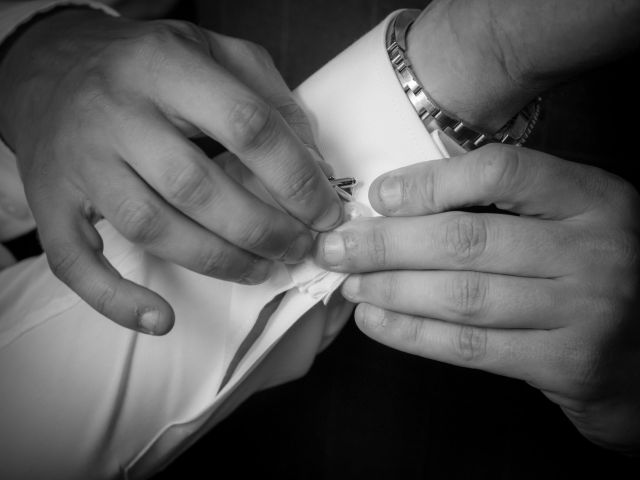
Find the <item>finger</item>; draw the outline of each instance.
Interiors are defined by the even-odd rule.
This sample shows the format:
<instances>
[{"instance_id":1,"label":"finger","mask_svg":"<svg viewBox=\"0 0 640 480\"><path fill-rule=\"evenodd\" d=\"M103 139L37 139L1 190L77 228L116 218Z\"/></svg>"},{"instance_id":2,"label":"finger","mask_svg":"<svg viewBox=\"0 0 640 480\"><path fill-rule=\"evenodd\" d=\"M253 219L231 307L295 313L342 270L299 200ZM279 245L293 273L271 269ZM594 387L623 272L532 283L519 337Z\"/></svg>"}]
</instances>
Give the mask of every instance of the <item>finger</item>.
<instances>
[{"instance_id":1,"label":"finger","mask_svg":"<svg viewBox=\"0 0 640 480\"><path fill-rule=\"evenodd\" d=\"M309 119L294 99L289 88L277 69L266 49L254 43L202 29L202 33L206 40L213 57L229 72L255 93L277 109L283 118L303 143L317 152Z\"/></svg>"},{"instance_id":2,"label":"finger","mask_svg":"<svg viewBox=\"0 0 640 480\"><path fill-rule=\"evenodd\" d=\"M59 198L54 202L43 202L44 198L31 202L38 227L42 245L53 273L98 312L124 327L144 333L156 335L163 335L170 331L174 322L174 315L170 306L164 299L154 292L123 278L109 263L102 253L103 247L101 238L87 217L87 213L74 202Z\"/></svg>"},{"instance_id":3,"label":"finger","mask_svg":"<svg viewBox=\"0 0 640 480\"><path fill-rule=\"evenodd\" d=\"M102 213L123 236L135 243L142 245L150 253L196 272L213 277L245 284L256 284L265 281L269 274L271 263L233 245L213 234L173 209L154 194L142 180L124 164L113 162L108 171L96 173L92 178L101 179L103 183L93 185L92 198Z\"/></svg>"},{"instance_id":4,"label":"finger","mask_svg":"<svg viewBox=\"0 0 640 480\"><path fill-rule=\"evenodd\" d=\"M333 168L323 160L316 146L310 120L295 100L291 91L275 66L268 52L263 47L247 41L208 31L203 29L203 34L206 38L213 57L229 72L270 104L277 109L284 120L293 130L297 136L307 147L327 177L333 175Z\"/></svg>"},{"instance_id":5,"label":"finger","mask_svg":"<svg viewBox=\"0 0 640 480\"><path fill-rule=\"evenodd\" d=\"M136 118L130 121L123 135L123 140L119 148L120 153L142 178L171 205L206 229L230 243L264 258L295 262L301 261L312 247L312 236L303 224L275 207L263 202L224 173L217 163L210 160L167 121L155 115L144 116L144 122Z\"/></svg>"},{"instance_id":6,"label":"finger","mask_svg":"<svg viewBox=\"0 0 640 480\"><path fill-rule=\"evenodd\" d=\"M618 185L622 181L613 175L596 168L562 160L556 157L529 149L505 145L492 144L458 157L415 164L383 175L374 181L369 191L369 196L372 206L383 215L423 215L468 207L494 204L502 209L525 215L553 219L562 219L579 215L612 201L607 193L611 185Z\"/></svg>"},{"instance_id":7,"label":"finger","mask_svg":"<svg viewBox=\"0 0 640 480\"><path fill-rule=\"evenodd\" d=\"M215 162L226 175L245 188L255 188L255 175L234 155L230 152L226 151L210 159ZM328 177L333 175L334 171L331 165L320 159L318 163L324 174Z\"/></svg>"},{"instance_id":8,"label":"finger","mask_svg":"<svg viewBox=\"0 0 640 480\"><path fill-rule=\"evenodd\" d=\"M394 271L350 276L343 285L342 293L350 302L370 304L386 310L467 325L496 328L550 329L565 326L575 319L576 311L574 297L562 283L556 280L526 278L470 272L430 271L421 272L409 271Z\"/></svg>"},{"instance_id":9,"label":"finger","mask_svg":"<svg viewBox=\"0 0 640 480\"><path fill-rule=\"evenodd\" d=\"M319 231L329 230L341 223L343 214L342 204L310 152L275 108L205 56L199 58L193 55L186 55L182 61L164 69L157 82L156 101L170 117L184 120L196 126L209 136L217 140L238 157L255 173L274 198L286 211L306 224ZM189 75L184 75L184 71L189 71Z\"/></svg>"},{"instance_id":10,"label":"finger","mask_svg":"<svg viewBox=\"0 0 640 480\"><path fill-rule=\"evenodd\" d=\"M441 214L418 217L396 218L369 218L349 222L332 232L318 236L314 257L320 264L331 270L350 273L386 270L468 270L511 275L552 278L570 273L584 263L585 245L580 240L580 232L560 223L507 215L449 212Z\"/></svg>"},{"instance_id":11,"label":"finger","mask_svg":"<svg viewBox=\"0 0 640 480\"><path fill-rule=\"evenodd\" d=\"M533 330L504 330L453 324L436 320L390 312L368 304L359 304L355 312L355 322L363 332L374 340L398 350L454 365L477 369L524 380L533 383L548 382L549 372L546 368L543 345L549 334Z\"/></svg>"}]
</instances>

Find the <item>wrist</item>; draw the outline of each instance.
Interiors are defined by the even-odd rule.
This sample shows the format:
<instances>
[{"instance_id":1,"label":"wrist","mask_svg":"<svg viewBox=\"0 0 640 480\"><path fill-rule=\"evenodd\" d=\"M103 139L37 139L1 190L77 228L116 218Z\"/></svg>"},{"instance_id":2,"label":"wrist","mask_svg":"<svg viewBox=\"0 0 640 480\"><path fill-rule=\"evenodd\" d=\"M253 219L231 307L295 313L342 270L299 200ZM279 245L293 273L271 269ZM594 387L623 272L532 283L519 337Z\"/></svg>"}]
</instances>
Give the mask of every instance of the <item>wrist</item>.
<instances>
[{"instance_id":1,"label":"wrist","mask_svg":"<svg viewBox=\"0 0 640 480\"><path fill-rule=\"evenodd\" d=\"M544 85L531 83L521 75L519 65L505 56L482 11L477 13L473 2L458 2L454 0L433 2L419 17L410 29L407 39L408 55L417 76L428 93L441 108L482 131L495 132L502 127L528 103L545 89Z\"/></svg>"}]
</instances>

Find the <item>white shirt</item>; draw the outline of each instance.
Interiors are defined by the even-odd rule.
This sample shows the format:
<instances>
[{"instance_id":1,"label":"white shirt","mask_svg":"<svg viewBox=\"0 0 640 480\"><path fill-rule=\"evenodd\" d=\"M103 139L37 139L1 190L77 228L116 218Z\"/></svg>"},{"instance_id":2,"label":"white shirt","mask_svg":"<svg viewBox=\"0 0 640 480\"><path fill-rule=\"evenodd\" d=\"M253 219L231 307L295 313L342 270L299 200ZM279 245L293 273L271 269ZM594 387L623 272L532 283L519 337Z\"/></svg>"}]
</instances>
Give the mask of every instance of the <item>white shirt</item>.
<instances>
[{"instance_id":1,"label":"white shirt","mask_svg":"<svg viewBox=\"0 0 640 480\"><path fill-rule=\"evenodd\" d=\"M291 271L282 265L265 286L249 287L205 277L146 254L104 223L100 227L108 260L125 276L160 293L174 306L177 324L169 335L159 338L136 334L101 317L51 274L43 256L23 262L0 272L0 478L36 479L147 478L172 460L255 390L300 376L308 369L320 345L337 333L352 310L337 298L326 306L317 301L338 283L330 280L313 294L296 287L324 272L310 263ZM447 155L437 136L429 136L405 96L386 57L383 38L388 19L308 79L294 92L311 120L322 156L332 163L338 176L355 176L361 183L355 199L368 205L367 190L373 179L387 170ZM287 296L226 387L218 392L222 375L261 307L277 293L287 290Z\"/></svg>"}]
</instances>

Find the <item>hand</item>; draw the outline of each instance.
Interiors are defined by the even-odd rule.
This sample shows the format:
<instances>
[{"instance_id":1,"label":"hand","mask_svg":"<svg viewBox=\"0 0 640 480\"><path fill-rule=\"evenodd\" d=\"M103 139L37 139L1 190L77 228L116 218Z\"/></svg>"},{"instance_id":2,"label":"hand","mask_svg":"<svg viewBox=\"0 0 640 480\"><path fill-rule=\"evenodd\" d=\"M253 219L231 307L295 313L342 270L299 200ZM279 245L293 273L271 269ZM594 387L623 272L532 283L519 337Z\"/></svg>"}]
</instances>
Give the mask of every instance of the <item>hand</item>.
<instances>
[{"instance_id":1,"label":"hand","mask_svg":"<svg viewBox=\"0 0 640 480\"><path fill-rule=\"evenodd\" d=\"M92 224L104 216L128 239L143 246L151 253L203 274L238 282L259 283L268 276L271 260L299 262L313 245L309 227L322 232L340 223L343 210L317 159L308 123L264 49L248 42L209 32L187 23L175 21L136 22L85 9L69 9L39 20L17 39L0 65L0 131L15 151L30 206L37 223L43 248L55 274L94 308L121 325L148 333L165 334L173 324L172 308L158 294L122 278L104 259L101 240ZM224 145L261 181L280 208L256 197L226 175L222 168L203 154L188 138L199 134L210 136Z\"/></svg>"},{"instance_id":2,"label":"hand","mask_svg":"<svg viewBox=\"0 0 640 480\"><path fill-rule=\"evenodd\" d=\"M376 218L344 224L333 233L319 235L317 260L331 270L357 273L347 279L341 292L347 299L358 303L355 316L358 326L370 337L393 348L456 365L470 367L525 380L558 404L581 432L596 443L624 451L640 448L640 309L640 196L629 183L598 168L583 166L528 149L491 145L460 157L418 164L385 174L374 182L368 195L376 211L393 218ZM518 215L461 212L456 209L491 204Z\"/></svg>"}]
</instances>

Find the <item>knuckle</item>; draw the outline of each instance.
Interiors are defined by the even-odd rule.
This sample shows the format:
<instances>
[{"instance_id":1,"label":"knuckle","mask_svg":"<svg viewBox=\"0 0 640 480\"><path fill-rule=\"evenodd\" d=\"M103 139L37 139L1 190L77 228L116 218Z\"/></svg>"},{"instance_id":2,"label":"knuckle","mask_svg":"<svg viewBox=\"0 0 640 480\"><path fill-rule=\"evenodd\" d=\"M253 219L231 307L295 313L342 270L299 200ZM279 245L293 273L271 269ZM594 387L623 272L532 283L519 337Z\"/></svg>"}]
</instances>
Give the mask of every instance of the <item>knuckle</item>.
<instances>
[{"instance_id":1,"label":"knuckle","mask_svg":"<svg viewBox=\"0 0 640 480\"><path fill-rule=\"evenodd\" d=\"M590 244L594 243L587 241L583 231L578 228L567 228L558 230L554 235L550 237L551 244L551 248L565 252L570 259L578 258L587 252Z\"/></svg>"},{"instance_id":2,"label":"knuckle","mask_svg":"<svg viewBox=\"0 0 640 480\"><path fill-rule=\"evenodd\" d=\"M487 296L488 284L486 279L481 273L470 273L454 276L450 284L449 295L449 304L451 309L455 315L465 318L473 318L480 314L484 309Z\"/></svg>"},{"instance_id":3,"label":"knuckle","mask_svg":"<svg viewBox=\"0 0 640 480\"><path fill-rule=\"evenodd\" d=\"M457 357L464 362L475 363L484 359L487 352L487 332L485 328L466 325L458 326L458 333L454 345L454 350Z\"/></svg>"},{"instance_id":4,"label":"knuckle","mask_svg":"<svg viewBox=\"0 0 640 480\"><path fill-rule=\"evenodd\" d=\"M321 186L320 183L320 177L314 169L306 168L290 175L288 180L281 189L281 196L295 204L303 205L307 204L316 193Z\"/></svg>"},{"instance_id":5,"label":"knuckle","mask_svg":"<svg viewBox=\"0 0 640 480\"><path fill-rule=\"evenodd\" d=\"M299 105L289 96L282 96L284 97L273 99L277 109L280 113L287 121L288 124L293 126L302 125L308 125L309 121L307 116Z\"/></svg>"},{"instance_id":6,"label":"knuckle","mask_svg":"<svg viewBox=\"0 0 640 480\"><path fill-rule=\"evenodd\" d=\"M78 117L84 114L89 115L94 115L98 114L102 116L106 113L113 113L114 107L110 99L110 95L106 86L110 82L109 75L98 68L91 68L82 79L79 80L77 87L67 103L66 107Z\"/></svg>"},{"instance_id":7,"label":"knuckle","mask_svg":"<svg viewBox=\"0 0 640 480\"><path fill-rule=\"evenodd\" d=\"M621 267L624 269L631 269L631 271L637 271L640 264L640 242L636 235L623 231L610 231L607 240L599 240L594 247L600 249L602 258L607 262L613 262L615 266Z\"/></svg>"},{"instance_id":8,"label":"knuckle","mask_svg":"<svg viewBox=\"0 0 640 480\"><path fill-rule=\"evenodd\" d=\"M390 273L380 278L381 286L380 292L382 301L387 304L394 304L396 301L399 289L399 278L398 274L394 273Z\"/></svg>"},{"instance_id":9,"label":"knuckle","mask_svg":"<svg viewBox=\"0 0 640 480\"><path fill-rule=\"evenodd\" d=\"M162 234L164 229L158 209L156 206L149 202L134 200L124 198L116 208L114 222L123 235L134 243L145 244L150 244L157 240Z\"/></svg>"},{"instance_id":10,"label":"knuckle","mask_svg":"<svg viewBox=\"0 0 640 480\"><path fill-rule=\"evenodd\" d=\"M495 194L496 190L500 192L505 191L512 191L518 188L517 183L521 177L521 161L518 147L496 144L489 144L478 151L480 155L477 157L478 177L480 180L480 184L485 186L491 193Z\"/></svg>"},{"instance_id":11,"label":"knuckle","mask_svg":"<svg viewBox=\"0 0 640 480\"><path fill-rule=\"evenodd\" d=\"M636 233L632 234L626 234L621 236L618 241L618 255L621 259L624 265L637 275L640 271L640 237Z\"/></svg>"},{"instance_id":12,"label":"knuckle","mask_svg":"<svg viewBox=\"0 0 640 480\"><path fill-rule=\"evenodd\" d=\"M171 164L167 167L162 176L163 194L168 201L174 205L182 208L191 209L197 209L209 205L213 202L214 189L207 173L199 164L197 160L176 164Z\"/></svg>"},{"instance_id":13,"label":"knuckle","mask_svg":"<svg viewBox=\"0 0 640 480\"><path fill-rule=\"evenodd\" d=\"M107 315L114 300L116 295L116 288L110 285L100 284L95 287L95 301L93 307L100 313L106 316Z\"/></svg>"},{"instance_id":14,"label":"knuckle","mask_svg":"<svg viewBox=\"0 0 640 480\"><path fill-rule=\"evenodd\" d=\"M159 28L165 29L169 33L175 36L198 43L204 42L206 41L203 35L202 29L192 22L181 20L161 20L156 22L161 25Z\"/></svg>"},{"instance_id":15,"label":"knuckle","mask_svg":"<svg viewBox=\"0 0 640 480\"><path fill-rule=\"evenodd\" d=\"M272 107L263 102L258 100L240 102L236 103L229 113L230 141L239 151L247 151L270 147L274 144L276 138L277 124L276 115Z\"/></svg>"},{"instance_id":16,"label":"knuckle","mask_svg":"<svg viewBox=\"0 0 640 480\"><path fill-rule=\"evenodd\" d=\"M576 172L575 181L580 191L585 192L590 200L589 207L601 204L601 202L609 200L611 191L616 189L616 185L618 181L615 175L595 167L583 167Z\"/></svg>"},{"instance_id":17,"label":"knuckle","mask_svg":"<svg viewBox=\"0 0 640 480\"><path fill-rule=\"evenodd\" d=\"M487 242L487 230L485 222L481 216L470 214L456 214L451 216L445 226L444 232L445 250L455 261L463 265L468 265L472 264L480 258L486 250Z\"/></svg>"},{"instance_id":18,"label":"knuckle","mask_svg":"<svg viewBox=\"0 0 640 480\"><path fill-rule=\"evenodd\" d=\"M185 51L179 48L184 42L174 28L162 21L149 21L140 26L133 34L112 41L95 60L96 68L107 80L110 91L116 94L121 93L123 86L139 91L139 77L144 76L146 88L158 81L161 76L161 71L169 64L172 58L182 58L173 54L183 55Z\"/></svg>"},{"instance_id":19,"label":"knuckle","mask_svg":"<svg viewBox=\"0 0 640 480\"><path fill-rule=\"evenodd\" d=\"M69 283L74 277L74 272L81 257L80 251L73 244L60 242L49 245L46 249L47 260L51 270L58 279L65 283Z\"/></svg>"},{"instance_id":20,"label":"knuckle","mask_svg":"<svg viewBox=\"0 0 640 480\"><path fill-rule=\"evenodd\" d=\"M436 169L427 164L423 170L419 183L416 187L406 186L409 182L412 186L417 183L408 179L403 182L403 187L405 196L403 198L413 199L413 189L417 190L417 196L423 207L433 212L437 212L442 210L438 200L440 196L437 191L438 185Z\"/></svg>"},{"instance_id":21,"label":"knuckle","mask_svg":"<svg viewBox=\"0 0 640 480\"><path fill-rule=\"evenodd\" d=\"M620 206L622 211L631 212L637 212L640 208L640 194L636 188L630 183L621 178L617 177L616 178L615 186L613 188L613 195Z\"/></svg>"},{"instance_id":22,"label":"knuckle","mask_svg":"<svg viewBox=\"0 0 640 480\"><path fill-rule=\"evenodd\" d=\"M265 222L251 221L245 223L239 234L239 242L245 249L252 250L257 250L273 243L274 233L274 225L270 222Z\"/></svg>"},{"instance_id":23,"label":"knuckle","mask_svg":"<svg viewBox=\"0 0 640 480\"><path fill-rule=\"evenodd\" d=\"M387 260L387 248L388 240L386 230L378 226L374 226L366 236L363 245L365 249L365 253L375 267L382 267L386 266Z\"/></svg>"},{"instance_id":24,"label":"knuckle","mask_svg":"<svg viewBox=\"0 0 640 480\"><path fill-rule=\"evenodd\" d=\"M275 96L269 100L275 107L287 124L293 129L295 133L306 146L313 148L315 141L310 122L306 114L298 104L288 95L283 94Z\"/></svg>"},{"instance_id":25,"label":"knuckle","mask_svg":"<svg viewBox=\"0 0 640 480\"><path fill-rule=\"evenodd\" d=\"M568 256L573 262L576 267L584 271L593 268L599 268L605 266L619 272L628 272L636 269L640 260L640 244L636 235L620 228L608 226L608 228L604 229L586 231L582 229L576 229L566 232L556 240L558 247L568 252Z\"/></svg>"},{"instance_id":26,"label":"knuckle","mask_svg":"<svg viewBox=\"0 0 640 480\"><path fill-rule=\"evenodd\" d=\"M640 208L640 194L634 185L622 178L612 173L601 170L595 167L591 167L595 172L590 175L581 175L586 178L580 182L584 184L588 182L588 195L591 200L589 207L594 208L601 208L605 205L610 210L615 211L617 217L622 225L630 225L635 228L638 224L638 218L637 213Z\"/></svg>"},{"instance_id":27,"label":"knuckle","mask_svg":"<svg viewBox=\"0 0 640 480\"><path fill-rule=\"evenodd\" d=\"M272 65L273 61L271 56L269 52L266 48L261 45L251 41L245 40L240 40L238 46L242 52L242 56L251 60L256 63L260 63L266 65Z\"/></svg>"},{"instance_id":28,"label":"knuckle","mask_svg":"<svg viewBox=\"0 0 640 480\"><path fill-rule=\"evenodd\" d=\"M175 44L177 40L177 33L179 30L175 24L160 20L147 22L142 34L137 41L137 52L144 57L154 56L158 53Z\"/></svg>"},{"instance_id":29,"label":"knuckle","mask_svg":"<svg viewBox=\"0 0 640 480\"><path fill-rule=\"evenodd\" d=\"M352 263L356 260L360 258L364 250L361 246L362 242L362 236L363 236L360 232L347 229L341 232L342 238L344 243L345 253L344 257L347 262Z\"/></svg>"},{"instance_id":30,"label":"knuckle","mask_svg":"<svg viewBox=\"0 0 640 480\"><path fill-rule=\"evenodd\" d=\"M132 71L140 71L141 68L149 71L149 69L155 70L155 66L165 64L169 50L173 49L176 44L177 37L174 30L162 21L150 21L145 23L135 36L114 42L110 47L107 53L113 71L119 78L126 78L131 75Z\"/></svg>"},{"instance_id":31,"label":"knuckle","mask_svg":"<svg viewBox=\"0 0 640 480\"><path fill-rule=\"evenodd\" d=\"M565 346L564 350L555 354L553 359L549 364L551 370L556 377L558 382L565 386L567 392L571 395L577 398L588 398L600 391L604 382L604 378L601 374L600 359L601 353L593 346L575 342L575 345L571 344Z\"/></svg>"},{"instance_id":32,"label":"knuckle","mask_svg":"<svg viewBox=\"0 0 640 480\"><path fill-rule=\"evenodd\" d=\"M411 317L407 320L401 322L401 340L404 345L413 346L421 346L425 341L426 334L423 321L422 323L418 318ZM386 315L392 316L392 313L387 313Z\"/></svg>"},{"instance_id":33,"label":"knuckle","mask_svg":"<svg viewBox=\"0 0 640 480\"><path fill-rule=\"evenodd\" d=\"M215 277L228 277L229 275L230 266L233 265L228 250L223 247L206 250L199 255L195 262L195 268L202 274Z\"/></svg>"}]
</instances>

